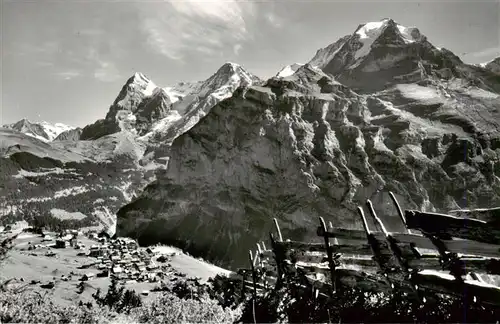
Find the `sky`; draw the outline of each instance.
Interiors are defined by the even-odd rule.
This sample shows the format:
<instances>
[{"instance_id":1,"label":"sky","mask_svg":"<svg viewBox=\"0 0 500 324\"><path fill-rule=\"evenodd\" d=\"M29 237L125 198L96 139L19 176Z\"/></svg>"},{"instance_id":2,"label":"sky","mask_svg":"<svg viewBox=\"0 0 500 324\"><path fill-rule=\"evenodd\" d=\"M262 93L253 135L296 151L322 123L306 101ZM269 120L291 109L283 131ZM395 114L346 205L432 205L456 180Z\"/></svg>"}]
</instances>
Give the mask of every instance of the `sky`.
<instances>
[{"instance_id":1,"label":"sky","mask_svg":"<svg viewBox=\"0 0 500 324\"><path fill-rule=\"evenodd\" d=\"M454 0L390 1L380 2L376 1L278 0L244 1L214 0L206 1L116 0L0 0L0 47L1 53L0 124L12 123L24 118L34 121L58 122L82 127L104 117L126 80L136 72L142 72L158 85L164 87L183 81L205 80L227 61L238 63L250 72L262 78L273 76L285 65L297 62L304 63L310 60L318 49L324 47L345 35L353 33L359 24L390 18L405 26L416 26L435 46L449 49L468 63L481 63L500 56L500 0L482 0L458 1Z\"/></svg>"}]
</instances>

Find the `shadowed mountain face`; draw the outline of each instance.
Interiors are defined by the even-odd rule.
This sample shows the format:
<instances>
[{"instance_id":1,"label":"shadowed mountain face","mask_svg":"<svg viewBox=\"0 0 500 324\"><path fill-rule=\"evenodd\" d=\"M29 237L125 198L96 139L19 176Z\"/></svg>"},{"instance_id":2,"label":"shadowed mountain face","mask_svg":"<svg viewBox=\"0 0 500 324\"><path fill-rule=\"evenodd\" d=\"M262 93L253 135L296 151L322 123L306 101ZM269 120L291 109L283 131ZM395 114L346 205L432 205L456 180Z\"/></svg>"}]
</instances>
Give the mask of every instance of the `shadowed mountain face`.
<instances>
[{"instance_id":1,"label":"shadowed mountain face","mask_svg":"<svg viewBox=\"0 0 500 324\"><path fill-rule=\"evenodd\" d=\"M231 97L219 103L191 129L173 141L168 169L144 190L143 194L118 212L118 234L136 237L144 244L172 243L219 264L235 267L247 264L247 251L254 248L256 242L267 239L273 226L272 217L278 217L284 236L299 240L317 240L315 232L320 215L337 226L361 227L356 207L370 198L390 230L398 230L401 226L387 192L394 191L403 208L416 208L429 211L445 211L462 207L490 207L500 204L500 83L497 74L484 68L467 65L449 51L436 48L415 28L406 28L389 19L360 26L350 37L345 37L320 56L329 58L330 62L303 65L285 77L272 78L264 84L240 88Z\"/></svg>"}]
</instances>

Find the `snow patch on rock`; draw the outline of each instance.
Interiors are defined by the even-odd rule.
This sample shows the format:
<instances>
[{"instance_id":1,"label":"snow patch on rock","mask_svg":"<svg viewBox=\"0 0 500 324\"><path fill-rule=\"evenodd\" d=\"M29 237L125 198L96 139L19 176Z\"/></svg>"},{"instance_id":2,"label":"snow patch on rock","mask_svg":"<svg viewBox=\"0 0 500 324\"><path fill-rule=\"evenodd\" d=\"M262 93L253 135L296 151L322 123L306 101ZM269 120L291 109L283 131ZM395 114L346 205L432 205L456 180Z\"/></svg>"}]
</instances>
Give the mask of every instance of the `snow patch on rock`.
<instances>
[{"instance_id":1,"label":"snow patch on rock","mask_svg":"<svg viewBox=\"0 0 500 324\"><path fill-rule=\"evenodd\" d=\"M72 195L73 196L75 196L89 191L89 189L84 186L75 186L77 187L68 188L61 190L58 191L54 193L54 199L55 199Z\"/></svg>"}]
</instances>

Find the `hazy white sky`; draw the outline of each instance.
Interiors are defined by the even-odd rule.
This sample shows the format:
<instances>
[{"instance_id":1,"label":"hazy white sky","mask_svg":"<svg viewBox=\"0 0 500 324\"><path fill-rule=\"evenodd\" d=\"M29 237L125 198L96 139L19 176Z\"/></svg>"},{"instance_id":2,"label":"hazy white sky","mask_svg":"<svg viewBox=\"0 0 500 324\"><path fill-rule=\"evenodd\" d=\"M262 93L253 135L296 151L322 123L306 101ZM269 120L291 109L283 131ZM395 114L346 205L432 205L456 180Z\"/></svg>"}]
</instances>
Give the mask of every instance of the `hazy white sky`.
<instances>
[{"instance_id":1,"label":"hazy white sky","mask_svg":"<svg viewBox=\"0 0 500 324\"><path fill-rule=\"evenodd\" d=\"M1 0L1 89L0 124L11 123L23 118L83 126L103 117L127 78L137 71L142 72L160 86L167 86L182 81L205 80L226 61L239 63L252 73L264 78L273 75L285 64L307 62L320 47L324 47L345 35L353 33L359 24L391 17L404 26L416 26L436 46L448 48L468 63L484 62L500 55L500 0L441 1L340 1L290 0L234 1L224 0L172 1L150 0L143 1L83 0Z\"/></svg>"}]
</instances>

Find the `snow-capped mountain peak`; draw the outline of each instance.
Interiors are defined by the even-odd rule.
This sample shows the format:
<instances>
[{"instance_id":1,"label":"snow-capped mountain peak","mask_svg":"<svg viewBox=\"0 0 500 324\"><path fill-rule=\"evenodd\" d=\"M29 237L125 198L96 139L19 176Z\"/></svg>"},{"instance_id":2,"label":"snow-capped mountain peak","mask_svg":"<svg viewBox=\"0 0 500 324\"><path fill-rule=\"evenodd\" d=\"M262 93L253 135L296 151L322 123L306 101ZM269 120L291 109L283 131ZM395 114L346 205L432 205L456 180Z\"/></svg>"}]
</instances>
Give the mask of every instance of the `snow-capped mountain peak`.
<instances>
[{"instance_id":1,"label":"snow-capped mountain peak","mask_svg":"<svg viewBox=\"0 0 500 324\"><path fill-rule=\"evenodd\" d=\"M43 121L40 124L48 135L49 136L49 140L51 141L57 137L60 134L66 131L67 131L71 130L76 128L75 127L69 126L61 123L57 123L53 124Z\"/></svg>"},{"instance_id":2,"label":"snow-capped mountain peak","mask_svg":"<svg viewBox=\"0 0 500 324\"><path fill-rule=\"evenodd\" d=\"M293 75L298 69L304 65L305 64L297 63L293 63L295 64L288 65L282 68L276 75L276 77L281 78L287 77Z\"/></svg>"},{"instance_id":3,"label":"snow-capped mountain peak","mask_svg":"<svg viewBox=\"0 0 500 324\"><path fill-rule=\"evenodd\" d=\"M145 96L151 96L157 87L154 82L153 82L146 76L142 73L138 72L136 72L129 80L128 84L131 85L131 84L137 86L140 90Z\"/></svg>"},{"instance_id":4,"label":"snow-capped mountain peak","mask_svg":"<svg viewBox=\"0 0 500 324\"><path fill-rule=\"evenodd\" d=\"M362 88L366 91L373 91L382 89L391 84L403 81L407 82L423 80L430 75L439 74L438 79L442 76L452 74L456 76L461 73L449 67L462 64L459 58L451 52L436 47L430 43L425 35L421 34L418 28L404 26L389 18L385 18L381 20L369 22L359 25L352 34L343 37L337 41L317 51L309 63L327 74L335 77L339 82L350 87Z\"/></svg>"},{"instance_id":5,"label":"snow-capped mountain peak","mask_svg":"<svg viewBox=\"0 0 500 324\"><path fill-rule=\"evenodd\" d=\"M258 80L259 79L248 72L241 66L235 63L227 62L221 66L210 78L203 82L199 94L200 97L205 97L208 93L224 87L229 87L232 89L231 92L235 90L238 86L243 85L249 85Z\"/></svg>"},{"instance_id":6,"label":"snow-capped mountain peak","mask_svg":"<svg viewBox=\"0 0 500 324\"><path fill-rule=\"evenodd\" d=\"M251 85L261 80L248 72L241 66L232 62L226 62L211 76L204 81L196 82L181 82L173 86L160 88L146 76L141 73L135 73L125 84L108 112L106 118L84 128L80 139L94 139L121 131L125 131L139 135L140 140L147 140L151 138L162 138L168 142L191 127L217 103L231 96L238 87Z\"/></svg>"},{"instance_id":7,"label":"snow-capped mountain peak","mask_svg":"<svg viewBox=\"0 0 500 324\"><path fill-rule=\"evenodd\" d=\"M357 67L361 64L374 48L381 46L392 47L409 45L416 42L425 41L426 37L415 27L407 27L400 24L389 18L385 18L379 21L369 22L359 25L353 33L345 36L324 48L318 50L309 63L317 68L324 69L333 61L335 61L333 70L332 65L328 68L333 74L337 74L341 70L352 69Z\"/></svg>"},{"instance_id":8,"label":"snow-capped mountain peak","mask_svg":"<svg viewBox=\"0 0 500 324\"><path fill-rule=\"evenodd\" d=\"M58 135L66 131L72 130L76 128L74 127L59 123L52 124L46 121L36 122L29 121L29 120L25 118L15 123L2 126L5 128L11 129L25 134L29 136L33 137L45 142L49 142L54 140Z\"/></svg>"},{"instance_id":9,"label":"snow-capped mountain peak","mask_svg":"<svg viewBox=\"0 0 500 324\"><path fill-rule=\"evenodd\" d=\"M120 93L116 99L113 105L116 105L126 110L134 110L136 107L136 103L141 99L153 95L154 90L157 88L156 84L143 74L136 71L133 76L129 78L123 87Z\"/></svg>"},{"instance_id":10,"label":"snow-capped mountain peak","mask_svg":"<svg viewBox=\"0 0 500 324\"><path fill-rule=\"evenodd\" d=\"M384 32L388 28L392 28L392 30L398 34L403 42L408 44L422 39L422 36L417 28L413 27L406 27L397 23L393 19L386 18L376 22L368 22L358 27L353 36L357 37L358 41L362 43L362 45L354 54L355 59L358 59L368 55L373 45Z\"/></svg>"}]
</instances>

